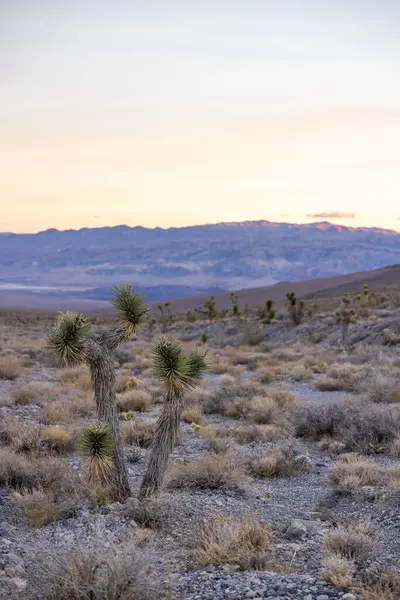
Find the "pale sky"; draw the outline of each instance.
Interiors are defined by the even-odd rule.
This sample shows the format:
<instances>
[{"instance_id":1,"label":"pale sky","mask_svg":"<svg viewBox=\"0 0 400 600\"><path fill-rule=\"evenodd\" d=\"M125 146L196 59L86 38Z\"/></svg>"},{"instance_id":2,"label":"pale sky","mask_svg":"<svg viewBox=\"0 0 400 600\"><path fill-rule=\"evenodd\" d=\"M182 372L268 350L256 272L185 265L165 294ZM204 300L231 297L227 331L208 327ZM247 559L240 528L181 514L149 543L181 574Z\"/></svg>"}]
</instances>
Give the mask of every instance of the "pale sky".
<instances>
[{"instance_id":1,"label":"pale sky","mask_svg":"<svg viewBox=\"0 0 400 600\"><path fill-rule=\"evenodd\" d=\"M167 227L224 221L264 219L275 221L306 222L326 220L352 226L377 226L400 230L400 3L396 0L168 0L0 0L0 231L32 232L52 227L61 229L123 224Z\"/></svg>"}]
</instances>

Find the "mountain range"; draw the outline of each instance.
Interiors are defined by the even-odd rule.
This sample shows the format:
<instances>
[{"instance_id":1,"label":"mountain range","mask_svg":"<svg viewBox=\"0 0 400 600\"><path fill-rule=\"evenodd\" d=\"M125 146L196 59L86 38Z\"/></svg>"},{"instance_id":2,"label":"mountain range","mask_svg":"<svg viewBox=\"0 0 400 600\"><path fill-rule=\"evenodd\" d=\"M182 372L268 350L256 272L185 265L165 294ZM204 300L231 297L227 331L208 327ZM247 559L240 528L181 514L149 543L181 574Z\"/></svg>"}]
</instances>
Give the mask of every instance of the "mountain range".
<instances>
[{"instance_id":1,"label":"mountain range","mask_svg":"<svg viewBox=\"0 0 400 600\"><path fill-rule=\"evenodd\" d=\"M326 222L307 224L273 223L268 221L236 222L167 229L122 226L62 231L51 229L35 234L0 233L0 294L30 296L74 298L96 301L109 300L111 287L120 281L128 281L150 301L161 301L204 294L213 294L233 290L269 286L283 281L289 282L335 276L353 272L375 269L400 262L400 232L375 228L355 228L336 225Z\"/></svg>"}]
</instances>

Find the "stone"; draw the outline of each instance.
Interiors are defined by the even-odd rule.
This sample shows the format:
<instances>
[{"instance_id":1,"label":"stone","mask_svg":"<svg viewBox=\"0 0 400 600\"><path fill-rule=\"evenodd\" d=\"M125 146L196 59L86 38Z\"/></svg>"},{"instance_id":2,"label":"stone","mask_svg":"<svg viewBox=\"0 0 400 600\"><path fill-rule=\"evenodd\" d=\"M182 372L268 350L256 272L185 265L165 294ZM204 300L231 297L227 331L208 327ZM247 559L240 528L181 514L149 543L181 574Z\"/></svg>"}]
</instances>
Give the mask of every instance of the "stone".
<instances>
[{"instance_id":1,"label":"stone","mask_svg":"<svg viewBox=\"0 0 400 600\"><path fill-rule=\"evenodd\" d=\"M307 594L307 595L303 597L303 600L313 600L313 598L311 594Z\"/></svg>"},{"instance_id":2,"label":"stone","mask_svg":"<svg viewBox=\"0 0 400 600\"><path fill-rule=\"evenodd\" d=\"M325 594L322 594L317 596L316 600L329 600L329 596Z\"/></svg>"},{"instance_id":3,"label":"stone","mask_svg":"<svg viewBox=\"0 0 400 600\"><path fill-rule=\"evenodd\" d=\"M24 579L17 577L15 577L10 580L10 583L14 590L15 591L19 593L25 590L27 586L27 581Z\"/></svg>"},{"instance_id":4,"label":"stone","mask_svg":"<svg viewBox=\"0 0 400 600\"><path fill-rule=\"evenodd\" d=\"M307 529L306 527L301 520L297 519L294 519L288 528L286 532L286 536L291 539L301 539L305 537L307 533Z\"/></svg>"},{"instance_id":5,"label":"stone","mask_svg":"<svg viewBox=\"0 0 400 600\"><path fill-rule=\"evenodd\" d=\"M350 593L347 593L342 596L342 600L357 600L356 596L354 594Z\"/></svg>"}]
</instances>

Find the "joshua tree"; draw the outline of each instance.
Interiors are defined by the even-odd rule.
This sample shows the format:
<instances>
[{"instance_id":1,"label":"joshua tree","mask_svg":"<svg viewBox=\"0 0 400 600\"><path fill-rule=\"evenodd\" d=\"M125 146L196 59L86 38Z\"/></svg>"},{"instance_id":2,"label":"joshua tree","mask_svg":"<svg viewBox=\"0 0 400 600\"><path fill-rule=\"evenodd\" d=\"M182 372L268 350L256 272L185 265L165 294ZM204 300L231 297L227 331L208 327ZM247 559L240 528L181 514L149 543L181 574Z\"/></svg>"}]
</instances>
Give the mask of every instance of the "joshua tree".
<instances>
[{"instance_id":1,"label":"joshua tree","mask_svg":"<svg viewBox=\"0 0 400 600\"><path fill-rule=\"evenodd\" d=\"M336 321L340 324L341 330L341 342L343 346L347 351L348 348L348 334L350 323L354 320L355 316L355 311L350 307L351 301L346 295L341 300L341 304L339 310L336 314Z\"/></svg>"},{"instance_id":2,"label":"joshua tree","mask_svg":"<svg viewBox=\"0 0 400 600\"><path fill-rule=\"evenodd\" d=\"M49 346L62 365L70 367L84 362L88 364L90 370L92 386L99 421L109 424L113 435L114 451L113 457L115 494L118 500L123 501L130 495L130 490L127 473L122 450L115 390L115 376L113 352L119 345L129 340L132 336L145 321L148 311L141 297L134 293L130 285L122 284L114 287L114 295L113 304L118 313L118 324L112 329L95 333L90 331L92 325L84 316L73 312L67 312L59 314L52 328L49 338Z\"/></svg>"},{"instance_id":3,"label":"joshua tree","mask_svg":"<svg viewBox=\"0 0 400 600\"><path fill-rule=\"evenodd\" d=\"M209 320L211 321L218 316L218 312L216 308L216 304L215 297L211 296L209 299L204 302L204 305L205 313Z\"/></svg>"},{"instance_id":4,"label":"joshua tree","mask_svg":"<svg viewBox=\"0 0 400 600\"><path fill-rule=\"evenodd\" d=\"M294 324L297 325L301 323L303 319L304 315L304 302L296 297L295 292L287 293L287 301L288 311L291 318Z\"/></svg>"},{"instance_id":5,"label":"joshua tree","mask_svg":"<svg viewBox=\"0 0 400 600\"><path fill-rule=\"evenodd\" d=\"M163 337L156 344L153 350L154 371L156 376L162 383L164 387L164 401L151 446L149 460L146 472L143 479L139 495L140 500L156 492L161 486L167 467L169 457L177 439L181 417L184 407L184 395L187 390L195 388L198 384L206 368L205 354L194 352L184 356L179 342Z\"/></svg>"},{"instance_id":6,"label":"joshua tree","mask_svg":"<svg viewBox=\"0 0 400 600\"><path fill-rule=\"evenodd\" d=\"M170 309L170 305L167 301L164 305L158 305L158 309L160 314L160 322L163 333L167 330L167 326L173 322L173 317Z\"/></svg>"},{"instance_id":7,"label":"joshua tree","mask_svg":"<svg viewBox=\"0 0 400 600\"><path fill-rule=\"evenodd\" d=\"M273 301L269 299L265 303L265 304L261 309L259 313L259 316L261 320L262 320L264 324L270 324L275 317L276 316L276 312Z\"/></svg>"},{"instance_id":8,"label":"joshua tree","mask_svg":"<svg viewBox=\"0 0 400 600\"><path fill-rule=\"evenodd\" d=\"M240 311L238 303L239 301L239 296L233 292L230 294L230 298L232 303L232 311L234 316L236 317L240 317Z\"/></svg>"}]
</instances>

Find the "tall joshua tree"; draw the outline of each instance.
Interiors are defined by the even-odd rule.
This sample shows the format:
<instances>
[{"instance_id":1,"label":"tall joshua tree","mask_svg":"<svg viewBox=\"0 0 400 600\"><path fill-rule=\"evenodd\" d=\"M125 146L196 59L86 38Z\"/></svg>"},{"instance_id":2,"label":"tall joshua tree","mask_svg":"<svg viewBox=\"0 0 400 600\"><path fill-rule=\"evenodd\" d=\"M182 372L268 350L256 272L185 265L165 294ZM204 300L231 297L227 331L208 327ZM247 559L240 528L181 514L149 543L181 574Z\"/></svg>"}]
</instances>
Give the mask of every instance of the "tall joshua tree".
<instances>
[{"instance_id":1,"label":"tall joshua tree","mask_svg":"<svg viewBox=\"0 0 400 600\"><path fill-rule=\"evenodd\" d=\"M120 501L124 501L131 494L126 467L123 456L116 400L113 352L119 345L129 340L145 320L148 312L141 297L135 293L130 285L122 284L114 287L114 298L112 302L118 313L118 324L110 330L98 332L91 332L91 326L88 320L82 315L72 312L60 313L54 323L49 336L49 346L62 365L68 367L83 363L88 364L90 370L92 387L99 421L109 424L112 433L114 450L113 457L113 487L116 498Z\"/></svg>"},{"instance_id":2,"label":"tall joshua tree","mask_svg":"<svg viewBox=\"0 0 400 600\"><path fill-rule=\"evenodd\" d=\"M153 349L153 360L155 375L162 382L164 389L164 401L161 413L159 417L151 446L149 460L139 494L140 499L150 496L160 488L167 468L168 460L177 439L182 412L184 408L184 395L187 390L195 388L200 381L207 367L206 362L206 353L193 352L184 356L179 342L162 336Z\"/></svg>"}]
</instances>

